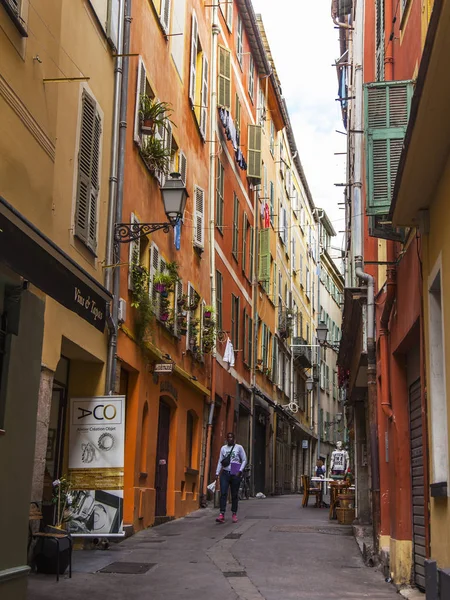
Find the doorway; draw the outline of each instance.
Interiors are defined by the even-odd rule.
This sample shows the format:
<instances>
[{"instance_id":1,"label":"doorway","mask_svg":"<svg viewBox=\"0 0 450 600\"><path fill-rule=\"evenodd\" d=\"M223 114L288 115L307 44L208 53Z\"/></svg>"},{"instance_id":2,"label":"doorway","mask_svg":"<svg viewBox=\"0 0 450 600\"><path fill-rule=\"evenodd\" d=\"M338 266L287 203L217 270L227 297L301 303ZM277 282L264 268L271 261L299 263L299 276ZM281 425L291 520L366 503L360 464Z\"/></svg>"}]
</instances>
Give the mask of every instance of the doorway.
<instances>
[{"instance_id":1,"label":"doorway","mask_svg":"<svg viewBox=\"0 0 450 600\"><path fill-rule=\"evenodd\" d=\"M167 515L167 494L168 472L169 448L170 426L170 407L164 401L160 400L159 409L157 446L156 459L155 482L156 497L155 514L156 517L163 517Z\"/></svg>"},{"instance_id":2,"label":"doorway","mask_svg":"<svg viewBox=\"0 0 450 600\"><path fill-rule=\"evenodd\" d=\"M263 413L258 413L255 423L255 437L254 460L254 479L255 493L261 492L265 493L266 450L266 436L265 417Z\"/></svg>"}]
</instances>

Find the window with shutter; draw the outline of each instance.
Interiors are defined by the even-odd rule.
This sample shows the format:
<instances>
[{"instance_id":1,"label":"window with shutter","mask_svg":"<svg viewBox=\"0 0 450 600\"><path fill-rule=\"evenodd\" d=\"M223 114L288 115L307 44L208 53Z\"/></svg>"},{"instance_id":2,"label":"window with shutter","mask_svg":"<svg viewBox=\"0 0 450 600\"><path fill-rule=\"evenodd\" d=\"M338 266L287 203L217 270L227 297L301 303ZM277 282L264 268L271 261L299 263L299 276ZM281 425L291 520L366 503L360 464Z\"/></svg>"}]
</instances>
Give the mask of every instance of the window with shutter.
<instances>
[{"instance_id":1,"label":"window with shutter","mask_svg":"<svg viewBox=\"0 0 450 600\"><path fill-rule=\"evenodd\" d=\"M237 27L236 48L237 58L240 65L242 66L243 48L243 24L240 16L238 13L237 22Z\"/></svg>"},{"instance_id":2,"label":"window with shutter","mask_svg":"<svg viewBox=\"0 0 450 600\"><path fill-rule=\"evenodd\" d=\"M367 168L366 166L368 187L366 213L370 216L389 213L390 206L409 116L411 99L413 92L413 85L411 81L394 81L388 82L366 84L364 88L365 110L365 123Z\"/></svg>"},{"instance_id":3,"label":"window with shutter","mask_svg":"<svg viewBox=\"0 0 450 600\"><path fill-rule=\"evenodd\" d=\"M194 10L192 14L191 37L191 45L190 68L189 97L193 105L195 104L196 88L196 80L197 58L198 32L198 26L195 12Z\"/></svg>"},{"instance_id":4,"label":"window with shutter","mask_svg":"<svg viewBox=\"0 0 450 600\"><path fill-rule=\"evenodd\" d=\"M265 289L269 285L270 281L270 240L269 235L270 229L262 229L259 233L259 272L258 277L259 281Z\"/></svg>"},{"instance_id":5,"label":"window with shutter","mask_svg":"<svg viewBox=\"0 0 450 600\"><path fill-rule=\"evenodd\" d=\"M250 225L250 230L249 251L249 278L251 282L253 281L254 271L254 227Z\"/></svg>"},{"instance_id":6,"label":"window with shutter","mask_svg":"<svg viewBox=\"0 0 450 600\"><path fill-rule=\"evenodd\" d=\"M78 171L75 217L75 235L91 250L95 253L97 246L97 209L100 184L100 151L102 130L101 125L101 118L98 112L95 100L84 90L82 95L81 118L81 127L79 144Z\"/></svg>"},{"instance_id":7,"label":"window with shutter","mask_svg":"<svg viewBox=\"0 0 450 600\"><path fill-rule=\"evenodd\" d=\"M169 33L170 23L170 16L171 0L161 0L160 19L161 24L165 33Z\"/></svg>"},{"instance_id":8,"label":"window with shutter","mask_svg":"<svg viewBox=\"0 0 450 600\"><path fill-rule=\"evenodd\" d=\"M223 278L222 274L218 271L216 271L216 321L217 331L219 332L223 330L222 306L223 304Z\"/></svg>"},{"instance_id":9,"label":"window with shutter","mask_svg":"<svg viewBox=\"0 0 450 600\"><path fill-rule=\"evenodd\" d=\"M226 20L227 26L230 32L232 31L233 15L233 2L229 0L226 5Z\"/></svg>"},{"instance_id":10,"label":"window with shutter","mask_svg":"<svg viewBox=\"0 0 450 600\"><path fill-rule=\"evenodd\" d=\"M140 264L140 245L141 239L130 241L129 246L129 254L128 277L128 289L132 291L134 290L133 275L133 269ZM130 219L130 224L139 223L139 221L133 212Z\"/></svg>"},{"instance_id":11,"label":"window with shutter","mask_svg":"<svg viewBox=\"0 0 450 600\"><path fill-rule=\"evenodd\" d=\"M239 322L240 302L240 298L231 293L232 306L231 307L231 341L233 345L234 350L237 351L239 342Z\"/></svg>"},{"instance_id":12,"label":"window with shutter","mask_svg":"<svg viewBox=\"0 0 450 600\"><path fill-rule=\"evenodd\" d=\"M186 156L183 151L179 150L178 161L178 172L180 173L182 182L186 187L187 183L187 160Z\"/></svg>"},{"instance_id":13,"label":"window with shutter","mask_svg":"<svg viewBox=\"0 0 450 600\"><path fill-rule=\"evenodd\" d=\"M274 335L272 341L273 346L272 351L272 381L276 383L278 382L278 341L277 339Z\"/></svg>"},{"instance_id":14,"label":"window with shutter","mask_svg":"<svg viewBox=\"0 0 450 600\"><path fill-rule=\"evenodd\" d=\"M253 322L252 318L248 317L248 335L247 339L248 355L248 363L251 367L252 366L253 360L253 337L254 333L253 328Z\"/></svg>"},{"instance_id":15,"label":"window with shutter","mask_svg":"<svg viewBox=\"0 0 450 600\"><path fill-rule=\"evenodd\" d=\"M292 263L292 267L293 271L296 271L296 239L294 235L292 238L292 253L291 257Z\"/></svg>"},{"instance_id":16,"label":"window with shutter","mask_svg":"<svg viewBox=\"0 0 450 600\"><path fill-rule=\"evenodd\" d=\"M246 213L244 212L243 216L242 237L242 271L246 276L247 270L247 250L248 218Z\"/></svg>"},{"instance_id":17,"label":"window with shutter","mask_svg":"<svg viewBox=\"0 0 450 600\"><path fill-rule=\"evenodd\" d=\"M248 84L248 90L250 97L253 102L254 94L254 61L252 55L250 55L249 60Z\"/></svg>"},{"instance_id":18,"label":"window with shutter","mask_svg":"<svg viewBox=\"0 0 450 600\"><path fill-rule=\"evenodd\" d=\"M261 126L248 125L248 157L247 164L248 162L247 177L261 181L262 160L261 153Z\"/></svg>"},{"instance_id":19,"label":"window with shutter","mask_svg":"<svg viewBox=\"0 0 450 600\"><path fill-rule=\"evenodd\" d=\"M272 155L273 156L274 156L275 140L275 129L273 120L271 120L270 123L270 151Z\"/></svg>"},{"instance_id":20,"label":"window with shutter","mask_svg":"<svg viewBox=\"0 0 450 600\"><path fill-rule=\"evenodd\" d=\"M218 172L216 182L216 226L223 235L224 211L224 168L219 158L217 160L217 166Z\"/></svg>"},{"instance_id":21,"label":"window with shutter","mask_svg":"<svg viewBox=\"0 0 450 600\"><path fill-rule=\"evenodd\" d=\"M139 55L137 75L136 98L135 110L134 131L134 139L140 146L142 142L141 136L140 113L139 115L140 106L140 102L141 96L145 95L146 91L146 69L143 60Z\"/></svg>"},{"instance_id":22,"label":"window with shutter","mask_svg":"<svg viewBox=\"0 0 450 600\"><path fill-rule=\"evenodd\" d=\"M270 199L269 197L270 203L270 221L273 226L274 222L274 182L270 180Z\"/></svg>"},{"instance_id":23,"label":"window with shutter","mask_svg":"<svg viewBox=\"0 0 450 600\"><path fill-rule=\"evenodd\" d=\"M204 190L197 186L195 186L194 197L195 206L194 219L194 245L201 248L204 248L205 222L205 201L204 203L205 195Z\"/></svg>"},{"instance_id":24,"label":"window with shutter","mask_svg":"<svg viewBox=\"0 0 450 600\"><path fill-rule=\"evenodd\" d=\"M273 304L276 304L277 290L277 265L274 261L273 266L273 283L272 298Z\"/></svg>"},{"instance_id":25,"label":"window with shutter","mask_svg":"<svg viewBox=\"0 0 450 600\"><path fill-rule=\"evenodd\" d=\"M156 272L160 270L160 255L158 246L152 242L150 254L150 281L149 292L150 296L154 309L155 315L159 315L159 308L160 294L157 293L155 288L153 284L153 280Z\"/></svg>"},{"instance_id":26,"label":"window with shutter","mask_svg":"<svg viewBox=\"0 0 450 600\"><path fill-rule=\"evenodd\" d=\"M231 55L229 51L223 47L219 45L219 68L218 79L219 77L218 86L218 106L226 108L230 111L231 103ZM239 101L236 95L236 107ZM240 103L239 105L239 114L240 112Z\"/></svg>"},{"instance_id":27,"label":"window with shutter","mask_svg":"<svg viewBox=\"0 0 450 600\"><path fill-rule=\"evenodd\" d=\"M200 119L200 131L204 139L206 139L207 126L208 104L208 62L205 55L203 55L202 60L202 91L201 96Z\"/></svg>"},{"instance_id":28,"label":"window with shutter","mask_svg":"<svg viewBox=\"0 0 450 600\"><path fill-rule=\"evenodd\" d=\"M247 344L248 332L248 315L245 307L244 306L243 313L243 333L242 354L243 362L248 365L248 358L247 354L248 350Z\"/></svg>"},{"instance_id":29,"label":"window with shutter","mask_svg":"<svg viewBox=\"0 0 450 600\"><path fill-rule=\"evenodd\" d=\"M232 253L237 262L238 260L238 251L239 229L239 202L238 198L236 194L234 194L233 222L232 241Z\"/></svg>"}]
</instances>

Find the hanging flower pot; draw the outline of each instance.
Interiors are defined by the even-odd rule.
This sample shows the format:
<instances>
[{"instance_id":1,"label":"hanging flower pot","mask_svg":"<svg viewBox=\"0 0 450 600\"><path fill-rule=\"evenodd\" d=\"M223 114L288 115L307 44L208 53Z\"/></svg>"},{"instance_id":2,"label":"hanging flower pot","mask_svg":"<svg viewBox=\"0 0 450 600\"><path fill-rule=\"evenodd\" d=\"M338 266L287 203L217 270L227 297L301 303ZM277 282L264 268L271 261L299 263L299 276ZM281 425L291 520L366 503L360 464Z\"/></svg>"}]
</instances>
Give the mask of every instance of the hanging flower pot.
<instances>
[{"instance_id":1,"label":"hanging flower pot","mask_svg":"<svg viewBox=\"0 0 450 600\"><path fill-rule=\"evenodd\" d=\"M141 132L146 135L153 135L155 131L155 120L153 119L147 118L149 119L143 119L141 122Z\"/></svg>"},{"instance_id":2,"label":"hanging flower pot","mask_svg":"<svg viewBox=\"0 0 450 600\"><path fill-rule=\"evenodd\" d=\"M210 319L212 314L211 311L205 311L204 314L205 319Z\"/></svg>"},{"instance_id":3,"label":"hanging flower pot","mask_svg":"<svg viewBox=\"0 0 450 600\"><path fill-rule=\"evenodd\" d=\"M161 313L160 318L160 320L164 322L168 320L169 316L169 313Z\"/></svg>"},{"instance_id":4,"label":"hanging flower pot","mask_svg":"<svg viewBox=\"0 0 450 600\"><path fill-rule=\"evenodd\" d=\"M166 288L163 288L165 289L160 292L161 293L161 297L166 298L168 297L168 292Z\"/></svg>"},{"instance_id":5,"label":"hanging flower pot","mask_svg":"<svg viewBox=\"0 0 450 600\"><path fill-rule=\"evenodd\" d=\"M180 335L186 335L188 330L187 331L187 327L180 327L179 330Z\"/></svg>"},{"instance_id":6,"label":"hanging flower pot","mask_svg":"<svg viewBox=\"0 0 450 600\"><path fill-rule=\"evenodd\" d=\"M155 283L155 291L159 293L162 293L166 291L166 287L165 284L159 283Z\"/></svg>"}]
</instances>

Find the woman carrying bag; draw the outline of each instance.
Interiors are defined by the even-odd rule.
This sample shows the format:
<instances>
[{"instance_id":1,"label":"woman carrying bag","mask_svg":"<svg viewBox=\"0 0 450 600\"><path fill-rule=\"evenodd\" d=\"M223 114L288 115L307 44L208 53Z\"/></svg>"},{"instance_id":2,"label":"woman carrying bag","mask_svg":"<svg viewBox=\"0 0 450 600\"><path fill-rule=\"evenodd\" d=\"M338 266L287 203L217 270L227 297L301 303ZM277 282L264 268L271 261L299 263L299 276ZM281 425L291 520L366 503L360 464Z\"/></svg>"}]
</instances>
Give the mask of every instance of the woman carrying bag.
<instances>
[{"instance_id":1,"label":"woman carrying bag","mask_svg":"<svg viewBox=\"0 0 450 600\"><path fill-rule=\"evenodd\" d=\"M238 497L239 488L242 475L247 462L246 454L242 446L235 442L235 437L233 433L227 433L227 443L221 449L218 463L216 471L216 488L220 477L220 513L216 520L219 523L223 523L225 518L228 490L231 486L232 508L232 519L233 523L237 523Z\"/></svg>"}]
</instances>

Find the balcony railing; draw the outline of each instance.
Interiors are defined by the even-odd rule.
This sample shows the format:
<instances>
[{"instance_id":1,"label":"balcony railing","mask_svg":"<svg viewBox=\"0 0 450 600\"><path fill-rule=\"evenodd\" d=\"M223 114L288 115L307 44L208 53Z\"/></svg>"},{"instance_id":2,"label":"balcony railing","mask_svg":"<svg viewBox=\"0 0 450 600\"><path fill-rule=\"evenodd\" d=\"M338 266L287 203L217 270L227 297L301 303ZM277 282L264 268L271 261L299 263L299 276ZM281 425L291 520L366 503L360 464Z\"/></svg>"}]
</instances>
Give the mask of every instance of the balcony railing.
<instances>
[{"instance_id":1,"label":"balcony railing","mask_svg":"<svg viewBox=\"0 0 450 600\"><path fill-rule=\"evenodd\" d=\"M295 362L304 368L312 368L312 355L311 348L303 338L299 337L293 337L292 349Z\"/></svg>"}]
</instances>

